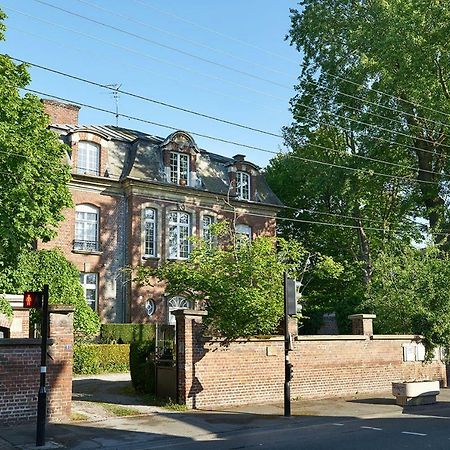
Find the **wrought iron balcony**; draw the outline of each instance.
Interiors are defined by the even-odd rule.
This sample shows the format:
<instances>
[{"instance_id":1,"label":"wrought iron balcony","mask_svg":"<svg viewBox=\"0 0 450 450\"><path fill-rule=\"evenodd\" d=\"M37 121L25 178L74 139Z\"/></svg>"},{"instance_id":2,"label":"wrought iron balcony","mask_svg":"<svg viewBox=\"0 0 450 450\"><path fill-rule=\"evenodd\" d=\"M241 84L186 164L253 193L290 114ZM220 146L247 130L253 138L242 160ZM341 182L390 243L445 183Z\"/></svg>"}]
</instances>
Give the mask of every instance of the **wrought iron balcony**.
<instances>
[{"instance_id":1,"label":"wrought iron balcony","mask_svg":"<svg viewBox=\"0 0 450 450\"><path fill-rule=\"evenodd\" d=\"M96 252L100 251L100 249L98 241L80 240L74 240L73 243L73 250L77 251L88 252Z\"/></svg>"}]
</instances>

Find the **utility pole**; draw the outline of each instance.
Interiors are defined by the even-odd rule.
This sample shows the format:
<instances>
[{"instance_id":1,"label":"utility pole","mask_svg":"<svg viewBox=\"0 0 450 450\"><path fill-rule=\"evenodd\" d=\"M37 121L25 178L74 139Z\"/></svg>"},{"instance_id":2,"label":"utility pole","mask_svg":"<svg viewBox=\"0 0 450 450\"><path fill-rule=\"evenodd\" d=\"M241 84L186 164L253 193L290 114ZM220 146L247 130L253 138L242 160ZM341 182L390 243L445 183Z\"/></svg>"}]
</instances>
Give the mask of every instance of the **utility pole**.
<instances>
[{"instance_id":1,"label":"utility pole","mask_svg":"<svg viewBox=\"0 0 450 450\"><path fill-rule=\"evenodd\" d=\"M291 365L289 359L290 337L288 323L289 323L288 306L289 295L288 288L289 280L288 282L287 271L284 274L284 351L285 371L284 394L284 417L291 417L291 406L290 391L291 369Z\"/></svg>"},{"instance_id":2,"label":"utility pole","mask_svg":"<svg viewBox=\"0 0 450 450\"><path fill-rule=\"evenodd\" d=\"M46 377L47 367L47 349L48 327L48 308L49 286L44 284L42 295L42 307L41 330L41 355L40 378L40 386L38 395L37 418L36 441L36 445L37 447L45 445L45 431L47 407Z\"/></svg>"}]
</instances>

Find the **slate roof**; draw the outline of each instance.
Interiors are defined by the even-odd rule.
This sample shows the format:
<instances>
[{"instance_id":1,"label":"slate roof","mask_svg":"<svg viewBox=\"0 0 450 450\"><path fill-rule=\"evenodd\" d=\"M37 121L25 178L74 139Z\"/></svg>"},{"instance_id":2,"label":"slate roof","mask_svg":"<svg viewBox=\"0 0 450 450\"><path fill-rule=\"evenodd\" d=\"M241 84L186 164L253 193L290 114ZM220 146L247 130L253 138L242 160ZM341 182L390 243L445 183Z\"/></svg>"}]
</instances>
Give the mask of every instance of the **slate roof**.
<instances>
[{"instance_id":1,"label":"slate roof","mask_svg":"<svg viewBox=\"0 0 450 450\"><path fill-rule=\"evenodd\" d=\"M51 126L63 136L71 133L84 131L98 133L111 142L108 146L108 173L110 177L120 179L130 177L146 181L166 182L162 158L162 151L161 144L167 139L157 136L148 134L140 131L109 125L102 126L98 125L80 126L55 124ZM233 159L209 152L203 149L199 149L196 166L199 183L194 187L200 190L226 195L229 189L229 182L227 166L233 163ZM259 174L256 178L256 195L255 202L280 206L283 205L267 184L263 175ZM253 163L245 161L245 163L257 168Z\"/></svg>"}]
</instances>

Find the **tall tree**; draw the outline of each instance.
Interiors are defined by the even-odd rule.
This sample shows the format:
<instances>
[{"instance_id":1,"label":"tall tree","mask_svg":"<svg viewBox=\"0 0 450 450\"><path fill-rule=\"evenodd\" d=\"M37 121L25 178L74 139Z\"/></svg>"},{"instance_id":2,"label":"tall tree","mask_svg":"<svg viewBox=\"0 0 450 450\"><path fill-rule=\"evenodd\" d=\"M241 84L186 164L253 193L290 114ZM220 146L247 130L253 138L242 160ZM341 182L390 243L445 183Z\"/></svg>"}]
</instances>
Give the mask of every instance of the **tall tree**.
<instances>
[{"instance_id":1,"label":"tall tree","mask_svg":"<svg viewBox=\"0 0 450 450\"><path fill-rule=\"evenodd\" d=\"M291 28L288 38L304 56L296 95L291 101L293 123L285 129L286 142L292 147L292 155L353 168L349 170L281 156L272 161L267 173L270 183L286 204L313 211L297 217L350 225L353 229L333 228L327 233L320 227L312 231L309 225L294 226L296 232L319 245L334 246L334 251L327 249L326 253L362 261L364 281L369 282L371 274L373 253L391 239L409 242L411 238L419 239L416 217L424 217L428 222L436 243L449 248L446 230L450 229L450 215L447 209L450 143L449 108L450 43L447 38L450 25L450 5L447 1L397 0L302 0L299 9L291 11ZM285 182L281 177L289 173L293 175ZM334 213L342 216L327 216L322 213ZM335 244L336 239L342 243L338 248Z\"/></svg>"},{"instance_id":2,"label":"tall tree","mask_svg":"<svg viewBox=\"0 0 450 450\"><path fill-rule=\"evenodd\" d=\"M62 208L73 205L67 184L70 179L69 167L62 161L66 153L64 145L60 143L55 133L48 129L49 120L38 97L29 94L21 95L19 91L31 81L24 65L16 65L7 55L0 55L0 270L2 274L17 263L17 256L23 250L30 247L34 240L40 239L46 241L55 235L57 225L63 219ZM1 21L6 16L0 11L0 40L2 40L5 28Z\"/></svg>"}]
</instances>

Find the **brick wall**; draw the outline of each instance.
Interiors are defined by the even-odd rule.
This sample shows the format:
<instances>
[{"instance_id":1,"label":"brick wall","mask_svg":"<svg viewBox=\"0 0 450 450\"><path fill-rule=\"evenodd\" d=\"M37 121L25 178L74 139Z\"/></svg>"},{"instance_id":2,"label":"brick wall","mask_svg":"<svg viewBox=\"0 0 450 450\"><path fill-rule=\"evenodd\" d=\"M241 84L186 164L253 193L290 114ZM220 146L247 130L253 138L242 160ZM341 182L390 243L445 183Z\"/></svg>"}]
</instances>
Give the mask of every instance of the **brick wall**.
<instances>
[{"instance_id":1,"label":"brick wall","mask_svg":"<svg viewBox=\"0 0 450 450\"><path fill-rule=\"evenodd\" d=\"M178 392L179 400L192 408L206 408L275 401L281 401L283 397L284 369L284 341L282 337L262 340L239 340L231 342L207 339L200 334L202 317L197 311L177 311L177 342ZM388 336L348 335L344 336L308 336L298 337L290 354L290 359L294 367L294 377L291 383L291 398L323 398L352 395L356 393L376 393L390 390L391 382L398 381L431 379L446 382L445 367L439 360L427 364L420 362L403 362L403 345L415 341L413 336Z\"/></svg>"},{"instance_id":2,"label":"brick wall","mask_svg":"<svg viewBox=\"0 0 450 450\"><path fill-rule=\"evenodd\" d=\"M40 358L40 339L0 339L0 424L5 425L27 422L36 419L37 409L37 396L39 388ZM51 307L49 325L49 353L53 359L48 358L47 365L47 391L48 419L52 421L59 421L70 417L72 386L73 324L73 309L64 307Z\"/></svg>"}]
</instances>

